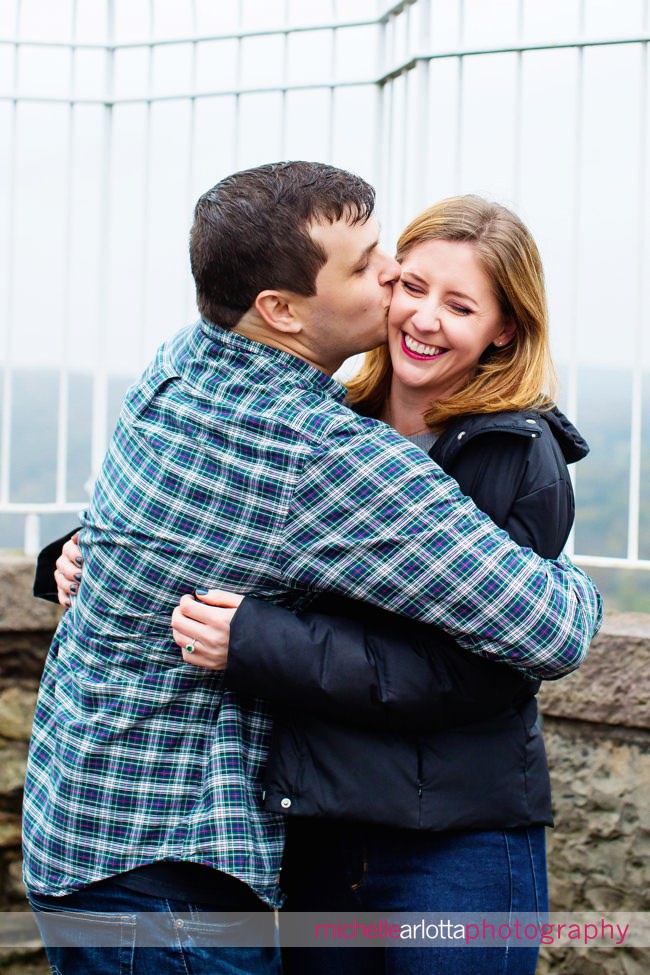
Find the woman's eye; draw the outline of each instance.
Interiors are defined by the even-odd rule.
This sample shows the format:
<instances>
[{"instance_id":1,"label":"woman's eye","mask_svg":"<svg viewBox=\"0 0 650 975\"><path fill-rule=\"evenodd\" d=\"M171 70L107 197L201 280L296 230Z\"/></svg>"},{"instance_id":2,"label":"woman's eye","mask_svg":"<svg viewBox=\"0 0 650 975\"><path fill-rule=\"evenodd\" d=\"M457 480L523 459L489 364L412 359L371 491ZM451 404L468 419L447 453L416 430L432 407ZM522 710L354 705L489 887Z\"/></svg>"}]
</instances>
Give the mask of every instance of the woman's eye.
<instances>
[{"instance_id":1,"label":"woman's eye","mask_svg":"<svg viewBox=\"0 0 650 975\"><path fill-rule=\"evenodd\" d=\"M466 316L471 314L471 309L467 308L467 307L454 304L450 304L451 310L457 314Z\"/></svg>"},{"instance_id":2,"label":"woman's eye","mask_svg":"<svg viewBox=\"0 0 650 975\"><path fill-rule=\"evenodd\" d=\"M405 280L402 280L401 283L404 289L410 294L419 295L423 294L422 289L416 285L409 282Z\"/></svg>"},{"instance_id":3,"label":"woman's eye","mask_svg":"<svg viewBox=\"0 0 650 975\"><path fill-rule=\"evenodd\" d=\"M363 274L367 269L369 265L367 263L362 266L356 269L354 273L357 274Z\"/></svg>"}]
</instances>

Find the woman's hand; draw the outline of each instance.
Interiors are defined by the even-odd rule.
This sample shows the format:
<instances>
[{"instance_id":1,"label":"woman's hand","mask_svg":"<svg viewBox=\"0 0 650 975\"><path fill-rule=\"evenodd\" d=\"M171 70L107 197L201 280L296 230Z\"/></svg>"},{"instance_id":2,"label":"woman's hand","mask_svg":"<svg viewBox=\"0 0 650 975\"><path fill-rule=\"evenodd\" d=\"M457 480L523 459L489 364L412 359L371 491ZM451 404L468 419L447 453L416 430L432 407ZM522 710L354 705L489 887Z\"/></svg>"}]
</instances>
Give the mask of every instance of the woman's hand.
<instances>
[{"instance_id":1,"label":"woman's hand","mask_svg":"<svg viewBox=\"0 0 650 975\"><path fill-rule=\"evenodd\" d=\"M64 545L61 554L57 560L54 576L57 588L58 601L60 605L66 608L71 606L71 600L77 594L82 578L83 559L78 544L78 533L75 533Z\"/></svg>"},{"instance_id":2,"label":"woman's hand","mask_svg":"<svg viewBox=\"0 0 650 975\"><path fill-rule=\"evenodd\" d=\"M196 598L188 594L182 597L172 616L172 625L174 641L181 647L184 660L197 666L218 671L226 670L231 621L244 596L223 590L196 590Z\"/></svg>"}]
</instances>

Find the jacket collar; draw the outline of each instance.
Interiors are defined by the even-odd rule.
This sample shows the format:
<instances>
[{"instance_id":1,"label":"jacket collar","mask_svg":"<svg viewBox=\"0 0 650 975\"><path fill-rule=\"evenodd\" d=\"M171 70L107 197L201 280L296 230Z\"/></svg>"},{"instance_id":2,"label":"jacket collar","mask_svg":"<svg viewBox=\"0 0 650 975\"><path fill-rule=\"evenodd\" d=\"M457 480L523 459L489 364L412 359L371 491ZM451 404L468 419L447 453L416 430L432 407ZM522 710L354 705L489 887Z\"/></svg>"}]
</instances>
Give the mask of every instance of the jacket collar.
<instances>
[{"instance_id":1,"label":"jacket collar","mask_svg":"<svg viewBox=\"0 0 650 975\"><path fill-rule=\"evenodd\" d=\"M589 451L589 447L578 431L557 408L553 407L550 411L540 412L533 410L521 411L505 411L497 413L474 414L454 419L432 447L429 455L444 468L466 444L476 437L491 433L503 433L535 439L542 436L549 430L557 442L567 463L573 463L583 458Z\"/></svg>"}]
</instances>

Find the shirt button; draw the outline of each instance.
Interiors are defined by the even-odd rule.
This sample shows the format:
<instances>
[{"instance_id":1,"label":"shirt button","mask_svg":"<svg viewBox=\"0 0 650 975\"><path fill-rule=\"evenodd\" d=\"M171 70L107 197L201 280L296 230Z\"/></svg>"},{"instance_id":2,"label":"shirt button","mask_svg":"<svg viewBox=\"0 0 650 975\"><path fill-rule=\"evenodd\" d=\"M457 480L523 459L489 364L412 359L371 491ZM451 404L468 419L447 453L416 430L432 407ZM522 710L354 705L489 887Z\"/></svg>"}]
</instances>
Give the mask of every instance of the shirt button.
<instances>
[{"instance_id":1,"label":"shirt button","mask_svg":"<svg viewBox=\"0 0 650 975\"><path fill-rule=\"evenodd\" d=\"M535 423L536 425L536 420L532 419L526 419L526 423L534 425Z\"/></svg>"},{"instance_id":2,"label":"shirt button","mask_svg":"<svg viewBox=\"0 0 650 975\"><path fill-rule=\"evenodd\" d=\"M461 440L466 434L466 431L461 431L457 436L457 440Z\"/></svg>"},{"instance_id":3,"label":"shirt button","mask_svg":"<svg viewBox=\"0 0 650 975\"><path fill-rule=\"evenodd\" d=\"M286 809L290 808L292 804L291 799L285 797L285 798L282 799L280 804L282 808Z\"/></svg>"}]
</instances>

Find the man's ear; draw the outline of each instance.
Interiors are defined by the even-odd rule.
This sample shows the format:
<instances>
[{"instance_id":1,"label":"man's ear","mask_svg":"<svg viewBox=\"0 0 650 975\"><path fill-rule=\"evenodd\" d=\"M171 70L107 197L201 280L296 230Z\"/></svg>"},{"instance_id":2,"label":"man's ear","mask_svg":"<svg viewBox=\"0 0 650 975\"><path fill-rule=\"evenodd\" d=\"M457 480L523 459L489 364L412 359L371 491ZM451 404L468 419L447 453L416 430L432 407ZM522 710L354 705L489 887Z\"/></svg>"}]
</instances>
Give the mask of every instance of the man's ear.
<instances>
[{"instance_id":1,"label":"man's ear","mask_svg":"<svg viewBox=\"0 0 650 975\"><path fill-rule=\"evenodd\" d=\"M288 292L269 290L259 292L254 303L255 309L267 325L278 332L287 333L299 333L302 329L302 323L297 316L292 295Z\"/></svg>"}]
</instances>

